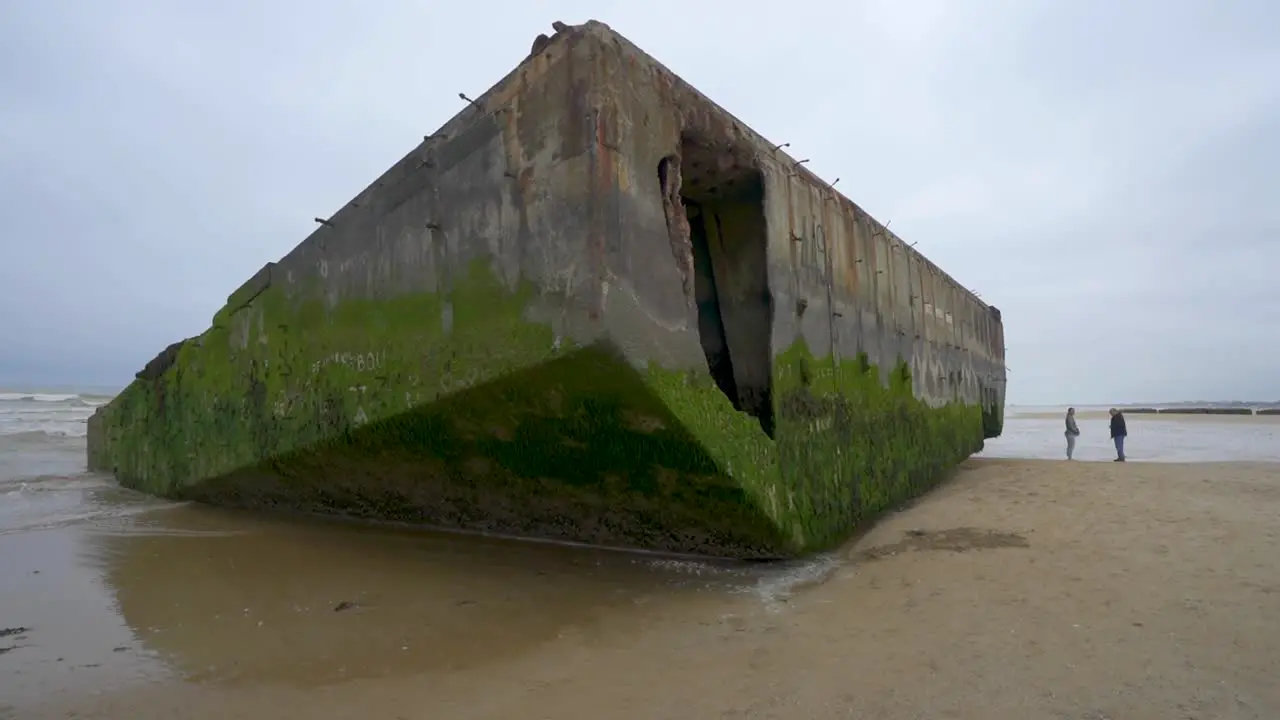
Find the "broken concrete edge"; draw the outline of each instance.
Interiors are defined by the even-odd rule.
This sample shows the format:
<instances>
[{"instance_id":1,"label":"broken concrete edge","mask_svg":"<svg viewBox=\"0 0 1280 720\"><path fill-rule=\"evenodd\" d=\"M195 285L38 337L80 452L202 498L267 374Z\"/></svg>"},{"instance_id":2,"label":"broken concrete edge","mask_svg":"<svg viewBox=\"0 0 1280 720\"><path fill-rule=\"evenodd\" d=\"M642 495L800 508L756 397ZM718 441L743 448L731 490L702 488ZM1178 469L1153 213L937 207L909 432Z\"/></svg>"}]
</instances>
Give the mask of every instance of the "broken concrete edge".
<instances>
[{"instance_id":1,"label":"broken concrete edge","mask_svg":"<svg viewBox=\"0 0 1280 720\"><path fill-rule=\"evenodd\" d=\"M563 60L575 44L586 38L597 38L614 33L604 24L593 20L582 25L566 26L544 42L535 42L536 50L478 97L469 98L458 112L434 132L424 136L424 140L329 217L316 219L320 224L291 254L304 246L324 247L326 235L335 228L370 206L375 197L409 180L414 172L425 165L435 164L435 148L442 143L462 135L479 121L493 118L510 111L510 103L522 74L527 73L533 65L547 66Z\"/></svg>"},{"instance_id":2,"label":"broken concrete edge","mask_svg":"<svg viewBox=\"0 0 1280 720\"><path fill-rule=\"evenodd\" d=\"M982 447L981 409L957 403L934 409L914 398L905 362L896 367L889 387L865 355L841 362L815 357L800 342L776 357L774 374L779 422L776 441L764 434L755 418L734 409L706 371L637 370L608 356L607 347L557 346L550 326L526 320L533 288L511 294L478 263L454 289L455 312L474 313L492 332L460 337L421 321L441 317L442 298L431 294L338 306L326 334L309 333L299 319L319 311L293 305L281 290L261 292L251 312L179 348L176 360L162 376L136 380L91 420L89 457L94 470L114 472L124 486L168 497L435 524L487 531L738 557L780 558L829 548L885 509L926 491L948 468ZM352 334L386 349L355 359L313 345ZM420 348L431 348L437 367L423 369ZM275 334L270 343L257 342L262 331ZM466 317L458 328L482 326Z\"/></svg>"}]
</instances>

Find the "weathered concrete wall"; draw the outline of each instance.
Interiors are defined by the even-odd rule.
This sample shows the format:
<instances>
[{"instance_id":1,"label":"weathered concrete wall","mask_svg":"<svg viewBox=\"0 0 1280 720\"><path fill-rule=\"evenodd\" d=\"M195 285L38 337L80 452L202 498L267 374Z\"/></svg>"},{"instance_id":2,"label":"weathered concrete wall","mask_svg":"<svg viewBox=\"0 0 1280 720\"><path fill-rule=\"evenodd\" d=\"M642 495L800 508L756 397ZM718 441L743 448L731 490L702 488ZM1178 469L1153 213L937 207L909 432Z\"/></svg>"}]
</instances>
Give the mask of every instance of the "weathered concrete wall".
<instances>
[{"instance_id":1,"label":"weathered concrete wall","mask_svg":"<svg viewBox=\"0 0 1280 720\"><path fill-rule=\"evenodd\" d=\"M999 316L847 200L608 28L592 22L538 43L531 57L319 227L307 240L234 291L205 334L168 347L90 424L89 465L151 492L229 503L280 506L531 535L741 556L789 555L829 546L878 510L921 491L1000 428L1003 412L1003 336Z\"/></svg>"},{"instance_id":2,"label":"weathered concrete wall","mask_svg":"<svg viewBox=\"0 0 1280 720\"><path fill-rule=\"evenodd\" d=\"M606 134L630 136L609 162L622 166L618 173L639 214L620 228L626 255L617 259L616 277L644 277L653 289L645 303L668 327L680 325L679 285L670 266L645 267L643 274L635 273L637 256L659 257L649 239L660 230L653 210L657 164L692 138L704 177L717 174L744 183L745 169L753 167L763 173L768 272L766 289L758 279L731 290L731 304L740 309L770 289L774 308L772 347L779 351L802 339L812 351L840 359L866 352L887 383L890 370L903 358L909 363L915 395L933 406L957 400L986 407L994 416L994 437L1002 421L1005 377L1003 330L1000 315L888 229L790 157L625 40L610 38L600 61L613 86L601 93Z\"/></svg>"}]
</instances>

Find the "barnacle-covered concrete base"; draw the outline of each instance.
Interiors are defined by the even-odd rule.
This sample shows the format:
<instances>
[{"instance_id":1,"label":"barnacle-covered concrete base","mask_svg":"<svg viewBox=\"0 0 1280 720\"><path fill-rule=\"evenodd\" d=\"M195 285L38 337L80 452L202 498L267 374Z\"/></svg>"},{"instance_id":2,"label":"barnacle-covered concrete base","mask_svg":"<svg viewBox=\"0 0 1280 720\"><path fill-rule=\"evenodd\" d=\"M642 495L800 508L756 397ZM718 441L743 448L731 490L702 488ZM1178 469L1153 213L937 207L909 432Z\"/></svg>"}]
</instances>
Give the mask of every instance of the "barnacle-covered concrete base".
<instances>
[{"instance_id":1,"label":"barnacle-covered concrete base","mask_svg":"<svg viewBox=\"0 0 1280 720\"><path fill-rule=\"evenodd\" d=\"M205 333L167 347L89 421L89 465L149 493L228 504L276 507L602 544L748 558L792 556L831 547L880 510L923 492L1002 428L1005 371L1001 316L802 166L600 22L590 22L540 38L524 62L324 223L286 257L269 264L232 294Z\"/></svg>"}]
</instances>

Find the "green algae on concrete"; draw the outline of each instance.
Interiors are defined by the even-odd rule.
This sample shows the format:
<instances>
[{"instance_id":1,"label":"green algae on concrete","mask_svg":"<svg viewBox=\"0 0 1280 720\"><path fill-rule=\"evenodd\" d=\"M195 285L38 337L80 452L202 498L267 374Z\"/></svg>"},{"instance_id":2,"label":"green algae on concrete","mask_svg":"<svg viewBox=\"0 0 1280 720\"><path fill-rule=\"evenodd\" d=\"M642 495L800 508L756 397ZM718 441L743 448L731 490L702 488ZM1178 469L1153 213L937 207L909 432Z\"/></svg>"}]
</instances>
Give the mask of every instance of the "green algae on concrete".
<instances>
[{"instance_id":1,"label":"green algae on concrete","mask_svg":"<svg viewBox=\"0 0 1280 720\"><path fill-rule=\"evenodd\" d=\"M978 407L955 403L932 408L913 396L909 367L901 360L891 373L888 387L880 381L880 372L862 352L852 359L813 356L802 340L775 358L775 393L779 412L778 443L780 464L788 485L786 526L795 546L810 550L830 547L885 510L920 495L943 478L947 470L983 447L982 413Z\"/></svg>"},{"instance_id":2,"label":"green algae on concrete","mask_svg":"<svg viewBox=\"0 0 1280 720\"><path fill-rule=\"evenodd\" d=\"M508 292L478 263L447 299L427 294L373 302L351 301L327 311L313 300L293 305L280 287L269 287L238 313L220 312L211 331L180 346L172 366L154 379L138 379L94 420L107 433L91 460L97 469L112 469L125 485L170 497L376 518L504 533L743 557L787 557L830 547L882 510L920 493L948 467L982 446L981 413L961 404L931 409L914 398L904 363L886 388L864 356L838 363L811 355L801 342L775 359L778 440L769 439L755 419L735 410L707 372L632 368L604 340L584 347L557 347L550 327L523 319L530 291ZM438 319L450 300L455 308L452 328L422 318Z\"/></svg>"},{"instance_id":3,"label":"green algae on concrete","mask_svg":"<svg viewBox=\"0 0 1280 720\"><path fill-rule=\"evenodd\" d=\"M537 363L558 354L550 329L521 319L531 289L509 294L481 263L475 263L448 294L423 293L375 300L350 298L329 309L315 292L303 292L295 303L284 283L273 283L243 306L234 294L206 333L183 343L171 368L153 380L137 379L107 408L105 444L114 449L112 466L124 482L160 494L255 463L262 457L310 446L336 432L394 415L440 396Z\"/></svg>"},{"instance_id":4,"label":"green algae on concrete","mask_svg":"<svg viewBox=\"0 0 1280 720\"><path fill-rule=\"evenodd\" d=\"M782 553L771 524L725 468L726 464L659 395L679 396L684 409L714 403L713 388L700 389L677 374L656 371L647 377L619 360L605 345L592 345L386 419L343 432L318 445L189 489L183 496L229 504L264 505L520 535L723 554L773 556Z\"/></svg>"},{"instance_id":5,"label":"green algae on concrete","mask_svg":"<svg viewBox=\"0 0 1280 720\"><path fill-rule=\"evenodd\" d=\"M328 311L314 299L293 306L281 287L269 287L237 312L220 311L210 332L182 344L171 367L154 379L137 379L94 420L106 437L92 443L94 468L114 471L124 485L167 496L429 523L483 530L683 550L771 556L787 552L760 506L744 496L765 481L741 486L734 477L776 466L770 445L754 420L735 411L706 374L633 369L603 341L584 347L559 346L548 326L524 319L531 291L507 292L481 263L476 263L447 297L425 294L378 301L348 301ZM451 328L439 321L452 304Z\"/></svg>"}]
</instances>

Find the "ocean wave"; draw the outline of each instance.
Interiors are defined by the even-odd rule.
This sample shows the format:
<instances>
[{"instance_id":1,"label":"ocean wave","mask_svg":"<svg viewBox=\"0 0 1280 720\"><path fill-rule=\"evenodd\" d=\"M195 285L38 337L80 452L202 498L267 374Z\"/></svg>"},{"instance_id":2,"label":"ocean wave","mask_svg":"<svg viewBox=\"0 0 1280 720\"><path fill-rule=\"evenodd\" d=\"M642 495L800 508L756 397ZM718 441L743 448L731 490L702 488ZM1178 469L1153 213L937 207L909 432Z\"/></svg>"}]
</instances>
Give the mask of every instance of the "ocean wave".
<instances>
[{"instance_id":1,"label":"ocean wave","mask_svg":"<svg viewBox=\"0 0 1280 720\"><path fill-rule=\"evenodd\" d=\"M52 492L84 491L115 488L119 487L109 476L89 473L74 475L40 475L0 481L0 495L13 497Z\"/></svg>"},{"instance_id":2,"label":"ocean wave","mask_svg":"<svg viewBox=\"0 0 1280 720\"><path fill-rule=\"evenodd\" d=\"M0 480L0 535L85 524L108 531L127 526L119 524L139 513L181 504L148 496L122 487L106 474L87 472L57 473L53 472Z\"/></svg>"},{"instance_id":3,"label":"ocean wave","mask_svg":"<svg viewBox=\"0 0 1280 720\"><path fill-rule=\"evenodd\" d=\"M54 436L85 436L87 429L87 423L94 411L93 407L82 405L47 403L0 403L0 437L33 432L42 432Z\"/></svg>"},{"instance_id":4,"label":"ocean wave","mask_svg":"<svg viewBox=\"0 0 1280 720\"><path fill-rule=\"evenodd\" d=\"M20 416L25 417L37 416L53 418L78 417L83 420L93 415L93 408L76 405L35 405L13 404L8 405L0 404L0 418Z\"/></svg>"},{"instance_id":5,"label":"ocean wave","mask_svg":"<svg viewBox=\"0 0 1280 720\"><path fill-rule=\"evenodd\" d=\"M836 554L826 553L805 559L787 562L759 578L753 587L739 590L756 596L769 611L778 611L800 588L822 584L831 578L842 563Z\"/></svg>"},{"instance_id":6,"label":"ocean wave","mask_svg":"<svg viewBox=\"0 0 1280 720\"><path fill-rule=\"evenodd\" d=\"M88 393L68 393L8 392L0 392L0 403L40 403L87 407L96 407L106 404L111 400L113 396Z\"/></svg>"},{"instance_id":7,"label":"ocean wave","mask_svg":"<svg viewBox=\"0 0 1280 720\"><path fill-rule=\"evenodd\" d=\"M157 504L138 504L126 506L108 506L76 511L32 517L7 524L0 528L0 536L17 533L54 529L87 523L100 523L111 520L127 518L163 507Z\"/></svg>"},{"instance_id":8,"label":"ocean wave","mask_svg":"<svg viewBox=\"0 0 1280 720\"><path fill-rule=\"evenodd\" d=\"M50 444L60 448L69 440L84 442L87 436L87 424L72 422L44 422L31 424L7 423L0 422L0 446L17 446L27 448L34 446Z\"/></svg>"},{"instance_id":9,"label":"ocean wave","mask_svg":"<svg viewBox=\"0 0 1280 720\"><path fill-rule=\"evenodd\" d=\"M742 563L717 561L706 559L660 558L646 562L653 569L696 580L706 588L724 590L734 594L754 595L769 612L778 612L794 594L802 588L823 583L832 576L842 563L836 554L827 553L804 559L763 563Z\"/></svg>"}]
</instances>

